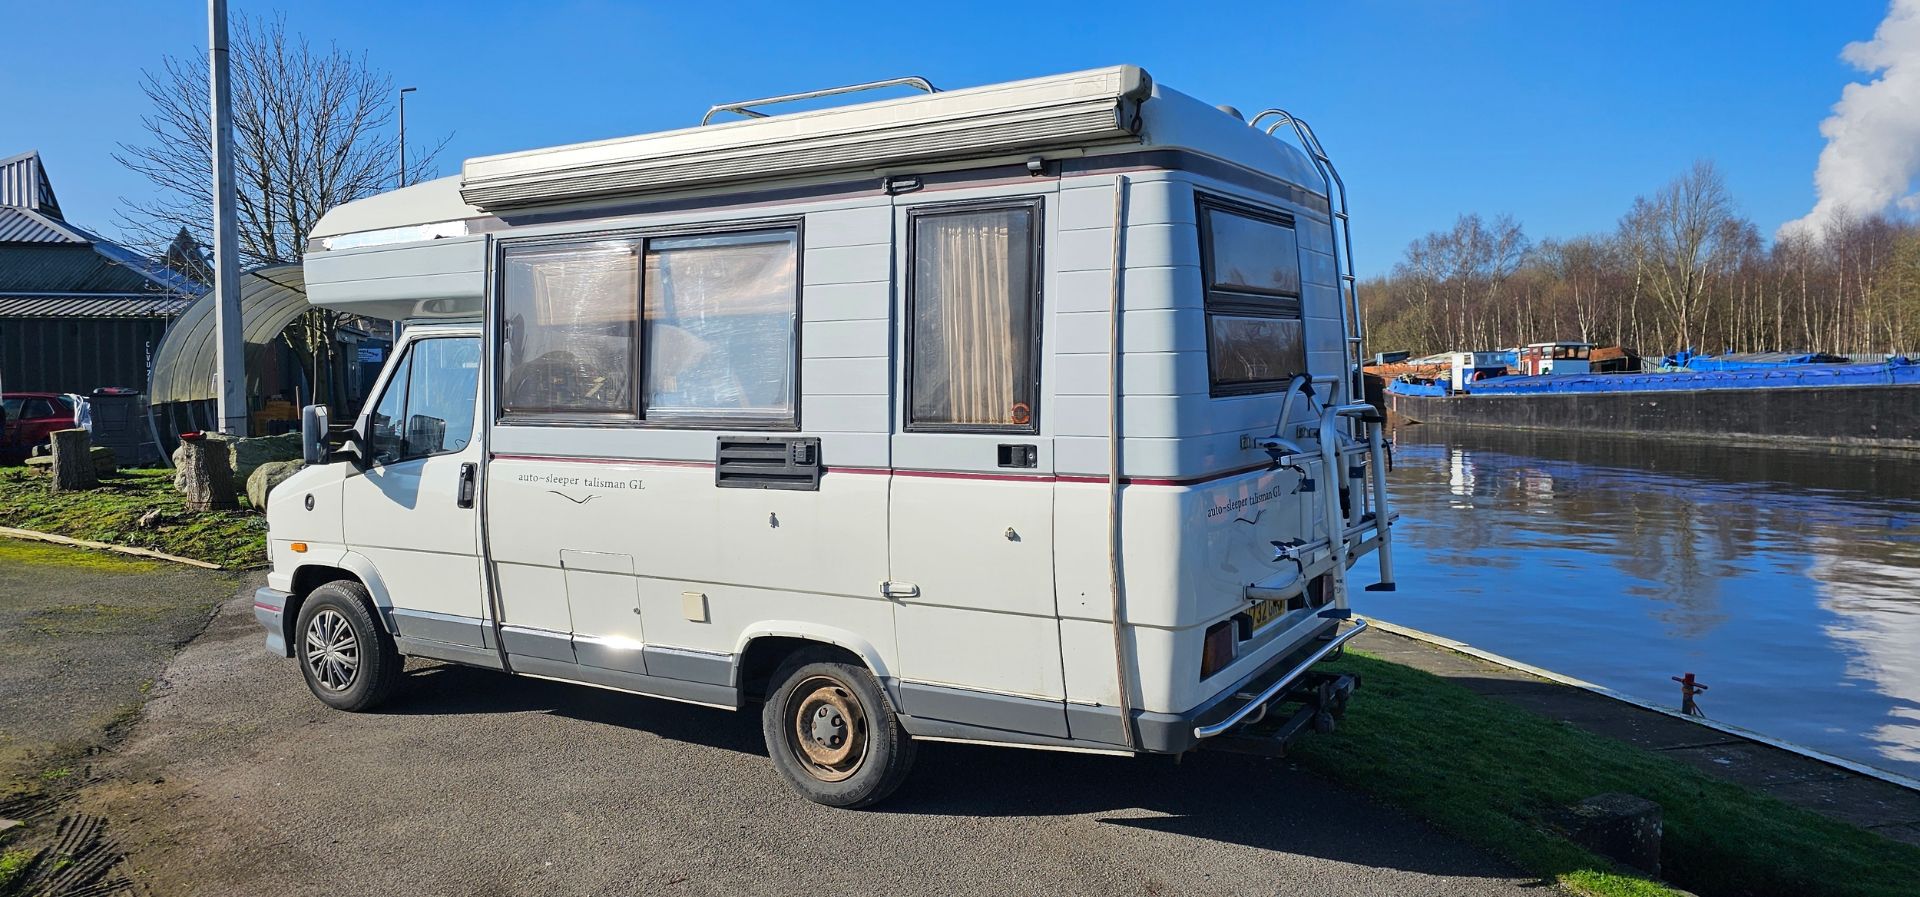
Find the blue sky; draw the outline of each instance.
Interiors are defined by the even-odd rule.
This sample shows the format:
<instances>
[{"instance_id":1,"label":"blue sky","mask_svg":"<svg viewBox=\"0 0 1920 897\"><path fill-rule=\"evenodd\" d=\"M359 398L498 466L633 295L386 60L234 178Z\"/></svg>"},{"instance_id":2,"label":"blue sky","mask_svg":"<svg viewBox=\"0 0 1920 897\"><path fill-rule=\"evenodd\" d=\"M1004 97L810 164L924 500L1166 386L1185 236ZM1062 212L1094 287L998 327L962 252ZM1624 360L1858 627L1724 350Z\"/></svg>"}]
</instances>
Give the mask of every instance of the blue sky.
<instances>
[{"instance_id":1,"label":"blue sky","mask_svg":"<svg viewBox=\"0 0 1920 897\"><path fill-rule=\"evenodd\" d=\"M1311 120L1351 186L1360 273L1386 271L1410 240L1468 211L1515 214L1535 239L1611 228L1630 202L1704 156L1719 162L1744 210L1767 233L1811 208L1821 122L1847 82L1864 78L1837 57L1845 42L1869 38L1887 8L1878 0L1783 2L1273 2L1215 6L1117 0L1095 4L935 4L507 2L432 0L309 3L230 0L236 12L285 12L292 30L358 50L418 91L408 102L411 142L451 134L440 171L453 174L464 157L688 125L714 102L911 73L959 87L1123 62L1142 64L1158 81L1202 98L1250 109L1280 104ZM204 4L183 0L135 3L74 1L26 5L27 35L0 57L0 154L41 149L70 220L111 233L121 197L142 197L150 188L109 158L115 142L140 139L138 75L167 53L199 55L206 41Z\"/></svg>"}]
</instances>

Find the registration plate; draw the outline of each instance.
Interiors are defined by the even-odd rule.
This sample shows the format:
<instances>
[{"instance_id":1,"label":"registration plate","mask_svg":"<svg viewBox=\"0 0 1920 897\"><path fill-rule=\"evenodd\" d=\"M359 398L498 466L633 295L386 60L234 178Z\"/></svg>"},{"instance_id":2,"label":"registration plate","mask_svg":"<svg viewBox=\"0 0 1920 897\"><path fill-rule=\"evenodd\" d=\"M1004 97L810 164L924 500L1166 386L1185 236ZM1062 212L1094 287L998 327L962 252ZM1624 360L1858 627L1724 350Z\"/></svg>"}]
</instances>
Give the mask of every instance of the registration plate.
<instances>
[{"instance_id":1,"label":"registration plate","mask_svg":"<svg viewBox=\"0 0 1920 897\"><path fill-rule=\"evenodd\" d=\"M1289 601L1283 600L1263 600L1255 603L1247 609L1246 614L1250 618L1252 631L1257 632L1287 613Z\"/></svg>"}]
</instances>

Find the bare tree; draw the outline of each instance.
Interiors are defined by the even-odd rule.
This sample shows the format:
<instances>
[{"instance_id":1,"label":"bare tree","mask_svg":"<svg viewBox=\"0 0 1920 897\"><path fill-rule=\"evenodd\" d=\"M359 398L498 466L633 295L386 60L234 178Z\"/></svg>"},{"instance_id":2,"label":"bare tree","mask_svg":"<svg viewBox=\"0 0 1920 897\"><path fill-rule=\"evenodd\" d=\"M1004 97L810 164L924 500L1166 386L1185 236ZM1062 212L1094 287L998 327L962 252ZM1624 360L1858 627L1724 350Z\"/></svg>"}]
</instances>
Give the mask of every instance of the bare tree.
<instances>
[{"instance_id":1,"label":"bare tree","mask_svg":"<svg viewBox=\"0 0 1920 897\"><path fill-rule=\"evenodd\" d=\"M1620 224L1619 236L1636 266L1642 270L1665 315L1670 337L1681 348L1697 345L1704 333L1710 283L1735 259L1737 248L1727 241L1733 234L1728 225L1736 218L1733 200L1712 161L1697 161L1690 171L1649 196L1638 197Z\"/></svg>"},{"instance_id":2,"label":"bare tree","mask_svg":"<svg viewBox=\"0 0 1920 897\"><path fill-rule=\"evenodd\" d=\"M283 18L261 19L241 15L236 20L231 45L238 252L244 267L300 261L313 226L328 209L396 186L400 179L393 79L370 64L364 53L354 54L333 45L317 49L302 36L288 34ZM120 216L132 241L163 247L183 229L203 245L211 245L213 206L208 74L204 54L164 57L158 69L144 71L141 88L154 110L141 120L150 140L139 144L120 143L116 159L160 188L157 199L127 202ZM337 314L316 309L285 335L313 376L317 400L325 400L333 365L333 337L342 322ZM408 183L431 175L445 138L410 153L406 162Z\"/></svg>"}]
</instances>

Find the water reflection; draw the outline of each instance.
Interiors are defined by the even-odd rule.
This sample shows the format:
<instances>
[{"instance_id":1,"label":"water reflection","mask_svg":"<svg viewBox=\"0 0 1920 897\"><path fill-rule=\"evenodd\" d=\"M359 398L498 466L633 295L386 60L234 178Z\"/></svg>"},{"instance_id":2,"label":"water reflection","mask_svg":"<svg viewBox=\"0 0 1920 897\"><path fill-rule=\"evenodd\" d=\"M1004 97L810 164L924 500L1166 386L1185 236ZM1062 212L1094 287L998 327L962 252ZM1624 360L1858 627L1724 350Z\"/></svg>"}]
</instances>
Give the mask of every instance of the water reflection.
<instances>
[{"instance_id":1,"label":"water reflection","mask_svg":"<svg viewBox=\"0 0 1920 897\"><path fill-rule=\"evenodd\" d=\"M1404 521L1396 531L1401 591L1357 594L1360 610L1662 703L1677 704L1677 688L1667 677L1691 670L1712 687L1701 702L1712 717L1910 775L1920 775L1920 462L1901 456L1421 425L1400 430L1392 488Z\"/></svg>"}]
</instances>

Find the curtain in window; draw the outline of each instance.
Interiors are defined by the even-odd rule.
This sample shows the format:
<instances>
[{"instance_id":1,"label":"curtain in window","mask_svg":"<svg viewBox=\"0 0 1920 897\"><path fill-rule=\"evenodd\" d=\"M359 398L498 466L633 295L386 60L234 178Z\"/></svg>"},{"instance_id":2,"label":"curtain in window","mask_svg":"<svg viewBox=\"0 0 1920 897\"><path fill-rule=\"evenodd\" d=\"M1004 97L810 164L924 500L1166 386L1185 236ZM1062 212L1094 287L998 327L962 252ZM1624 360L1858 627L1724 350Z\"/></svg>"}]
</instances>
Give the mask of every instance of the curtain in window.
<instances>
[{"instance_id":1,"label":"curtain in window","mask_svg":"<svg viewBox=\"0 0 1920 897\"><path fill-rule=\"evenodd\" d=\"M1002 209L920 216L916 219L912 420L917 423L1025 426L1031 422L1032 385L1031 210Z\"/></svg>"}]
</instances>

